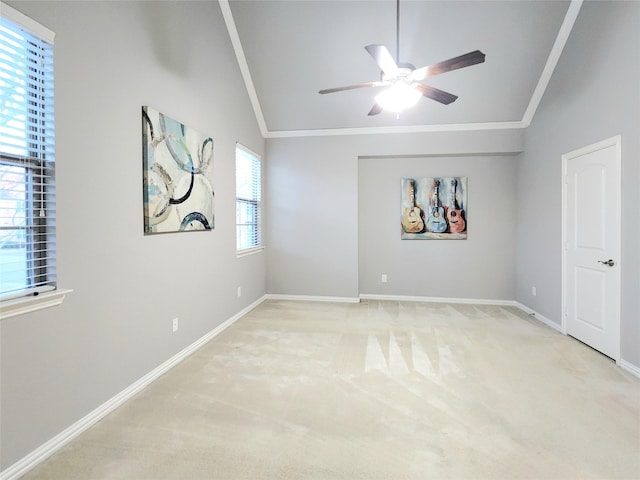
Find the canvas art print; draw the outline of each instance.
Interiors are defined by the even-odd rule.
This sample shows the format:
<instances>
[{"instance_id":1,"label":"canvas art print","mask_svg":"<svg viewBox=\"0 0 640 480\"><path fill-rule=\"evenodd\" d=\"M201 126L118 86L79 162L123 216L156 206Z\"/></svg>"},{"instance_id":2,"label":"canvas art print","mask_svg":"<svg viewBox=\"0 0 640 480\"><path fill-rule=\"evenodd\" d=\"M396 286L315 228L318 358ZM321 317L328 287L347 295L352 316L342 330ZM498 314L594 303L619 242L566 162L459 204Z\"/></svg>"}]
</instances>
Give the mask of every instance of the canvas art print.
<instances>
[{"instance_id":1,"label":"canvas art print","mask_svg":"<svg viewBox=\"0 0 640 480\"><path fill-rule=\"evenodd\" d=\"M402 193L401 216L401 238L410 240L419 239L467 239L467 177L427 177L418 179L406 178L401 180Z\"/></svg>"},{"instance_id":2,"label":"canvas art print","mask_svg":"<svg viewBox=\"0 0 640 480\"><path fill-rule=\"evenodd\" d=\"M144 206L144 229L146 234L174 232L194 230L212 230L214 226L213 153L213 139L200 133L169 117L149 107L142 107L142 131L144 174L143 178Z\"/></svg>"}]
</instances>

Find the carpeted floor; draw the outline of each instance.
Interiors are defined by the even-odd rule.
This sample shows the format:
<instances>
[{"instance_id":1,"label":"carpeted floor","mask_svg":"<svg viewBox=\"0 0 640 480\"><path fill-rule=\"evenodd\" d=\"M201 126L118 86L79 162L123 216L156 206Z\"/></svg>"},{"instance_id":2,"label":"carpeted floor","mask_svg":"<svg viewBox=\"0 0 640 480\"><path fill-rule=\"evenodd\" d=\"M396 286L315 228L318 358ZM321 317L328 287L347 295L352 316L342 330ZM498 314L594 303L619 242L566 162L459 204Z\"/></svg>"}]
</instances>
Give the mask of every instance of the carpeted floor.
<instances>
[{"instance_id":1,"label":"carpeted floor","mask_svg":"<svg viewBox=\"0 0 640 480\"><path fill-rule=\"evenodd\" d=\"M28 479L185 479L581 479L640 479L640 381L616 366L614 362L573 339L561 335L514 308L505 307L363 300L362 304L338 304L268 300L259 306L193 355L23 478Z\"/></svg>"}]
</instances>

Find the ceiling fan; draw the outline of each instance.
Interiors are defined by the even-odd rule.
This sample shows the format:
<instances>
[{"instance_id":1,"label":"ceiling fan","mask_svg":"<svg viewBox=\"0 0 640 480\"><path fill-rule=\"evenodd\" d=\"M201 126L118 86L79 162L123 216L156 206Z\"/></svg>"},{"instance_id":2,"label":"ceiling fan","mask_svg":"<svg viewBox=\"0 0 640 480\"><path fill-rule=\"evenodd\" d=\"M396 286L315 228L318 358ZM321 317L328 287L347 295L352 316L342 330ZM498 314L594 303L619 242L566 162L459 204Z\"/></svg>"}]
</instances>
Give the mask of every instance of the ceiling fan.
<instances>
[{"instance_id":1,"label":"ceiling fan","mask_svg":"<svg viewBox=\"0 0 640 480\"><path fill-rule=\"evenodd\" d=\"M412 64L399 62L399 0L396 1L396 59L394 59L385 46L376 44L368 45L365 48L381 69L381 80L321 90L319 94L325 94L362 88L389 86L388 88L375 97L376 102L368 115L377 115L384 110L390 110L397 114L414 105L423 96L447 105L455 101L458 97L452 94L421 83L422 80L444 73L485 62L485 54L478 50L434 64L416 69Z\"/></svg>"}]
</instances>

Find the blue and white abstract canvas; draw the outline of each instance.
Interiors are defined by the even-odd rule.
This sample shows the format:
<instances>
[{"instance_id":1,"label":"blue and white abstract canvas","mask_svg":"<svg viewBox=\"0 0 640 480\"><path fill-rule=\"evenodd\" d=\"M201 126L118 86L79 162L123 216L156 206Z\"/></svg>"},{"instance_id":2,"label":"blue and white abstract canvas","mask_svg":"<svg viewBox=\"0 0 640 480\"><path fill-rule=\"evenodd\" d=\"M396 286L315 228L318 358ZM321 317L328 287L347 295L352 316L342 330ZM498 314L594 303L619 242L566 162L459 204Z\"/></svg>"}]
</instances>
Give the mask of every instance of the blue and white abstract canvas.
<instances>
[{"instance_id":1,"label":"blue and white abstract canvas","mask_svg":"<svg viewBox=\"0 0 640 480\"><path fill-rule=\"evenodd\" d=\"M196 230L212 230L214 226L213 153L214 143L212 137L203 135L179 122L145 105L142 109L142 131L144 174L143 178L144 206L144 234L163 233Z\"/></svg>"}]
</instances>

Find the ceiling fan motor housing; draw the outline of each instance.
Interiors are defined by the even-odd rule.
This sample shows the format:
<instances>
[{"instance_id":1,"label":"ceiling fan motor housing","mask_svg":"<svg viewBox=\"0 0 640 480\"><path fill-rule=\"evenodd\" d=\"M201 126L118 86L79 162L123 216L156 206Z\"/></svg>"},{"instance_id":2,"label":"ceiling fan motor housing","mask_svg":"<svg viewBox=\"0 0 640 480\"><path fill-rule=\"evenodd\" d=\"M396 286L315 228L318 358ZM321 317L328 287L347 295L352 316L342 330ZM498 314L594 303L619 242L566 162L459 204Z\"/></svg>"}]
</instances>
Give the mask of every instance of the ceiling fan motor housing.
<instances>
[{"instance_id":1,"label":"ceiling fan motor housing","mask_svg":"<svg viewBox=\"0 0 640 480\"><path fill-rule=\"evenodd\" d=\"M413 65L409 63L400 63L396 71L391 73L381 72L381 78L382 82L391 84L403 81L406 83L412 83L411 74L415 69Z\"/></svg>"}]
</instances>

